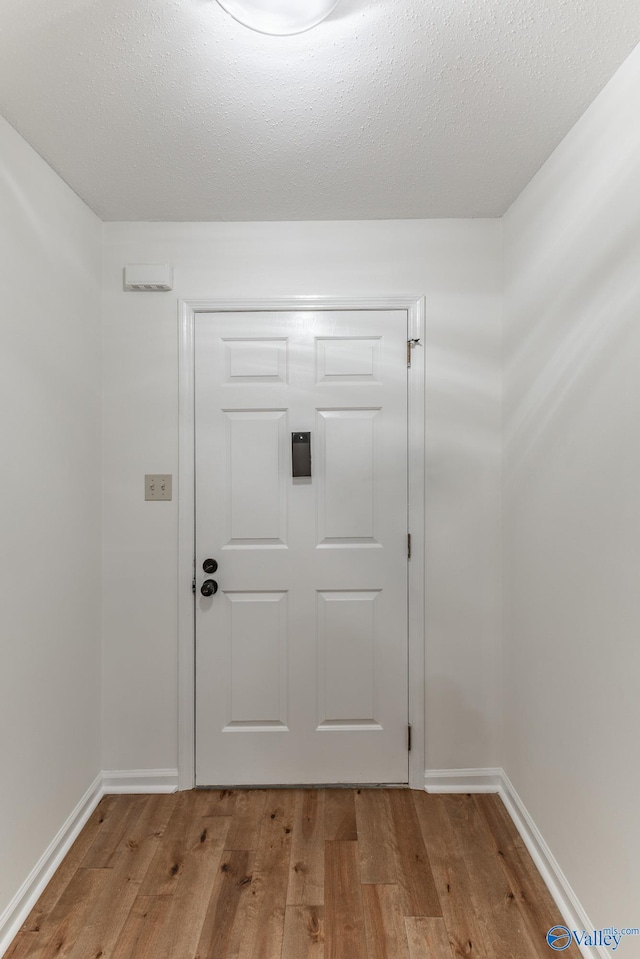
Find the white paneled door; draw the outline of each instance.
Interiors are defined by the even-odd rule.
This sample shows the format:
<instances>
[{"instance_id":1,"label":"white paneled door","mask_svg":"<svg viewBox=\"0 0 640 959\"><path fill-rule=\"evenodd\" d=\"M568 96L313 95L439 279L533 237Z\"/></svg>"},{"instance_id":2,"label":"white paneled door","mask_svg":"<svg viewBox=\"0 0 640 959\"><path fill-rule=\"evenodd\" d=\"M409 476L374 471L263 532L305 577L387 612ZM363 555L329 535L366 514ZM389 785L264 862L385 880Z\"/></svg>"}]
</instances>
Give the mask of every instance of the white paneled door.
<instances>
[{"instance_id":1,"label":"white paneled door","mask_svg":"<svg viewBox=\"0 0 640 959\"><path fill-rule=\"evenodd\" d=\"M310 312L198 313L195 334L196 511L196 784L201 785L322 783L402 783L408 780L407 497L407 314L399 310L316 311ZM311 476L292 476L294 459L305 470L304 441L310 433ZM293 438L302 442L293 457Z\"/></svg>"}]
</instances>

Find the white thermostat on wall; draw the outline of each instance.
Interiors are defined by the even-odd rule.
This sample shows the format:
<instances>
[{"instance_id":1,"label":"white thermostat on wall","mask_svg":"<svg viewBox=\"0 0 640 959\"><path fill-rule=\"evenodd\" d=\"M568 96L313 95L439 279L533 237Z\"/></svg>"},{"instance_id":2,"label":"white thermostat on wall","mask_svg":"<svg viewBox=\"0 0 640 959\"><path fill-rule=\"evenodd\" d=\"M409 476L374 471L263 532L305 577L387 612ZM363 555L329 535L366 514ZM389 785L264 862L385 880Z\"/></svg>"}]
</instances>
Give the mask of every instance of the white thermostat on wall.
<instances>
[{"instance_id":1,"label":"white thermostat on wall","mask_svg":"<svg viewBox=\"0 0 640 959\"><path fill-rule=\"evenodd\" d=\"M126 264L124 271L124 290L129 291L155 292L162 291L171 291L173 287L173 268L167 264Z\"/></svg>"}]
</instances>

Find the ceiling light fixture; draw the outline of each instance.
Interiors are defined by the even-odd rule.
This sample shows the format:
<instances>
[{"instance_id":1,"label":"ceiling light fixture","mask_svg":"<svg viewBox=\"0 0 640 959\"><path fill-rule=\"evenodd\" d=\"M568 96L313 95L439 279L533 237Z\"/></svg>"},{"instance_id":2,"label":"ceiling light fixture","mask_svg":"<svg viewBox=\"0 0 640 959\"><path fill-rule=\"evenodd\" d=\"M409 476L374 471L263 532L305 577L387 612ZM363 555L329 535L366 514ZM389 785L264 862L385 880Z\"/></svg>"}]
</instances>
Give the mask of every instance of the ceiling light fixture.
<instances>
[{"instance_id":1,"label":"ceiling light fixture","mask_svg":"<svg viewBox=\"0 0 640 959\"><path fill-rule=\"evenodd\" d=\"M301 33L314 27L328 16L337 4L339 0L218 0L221 6L236 20L255 31L271 35L291 35Z\"/></svg>"}]
</instances>

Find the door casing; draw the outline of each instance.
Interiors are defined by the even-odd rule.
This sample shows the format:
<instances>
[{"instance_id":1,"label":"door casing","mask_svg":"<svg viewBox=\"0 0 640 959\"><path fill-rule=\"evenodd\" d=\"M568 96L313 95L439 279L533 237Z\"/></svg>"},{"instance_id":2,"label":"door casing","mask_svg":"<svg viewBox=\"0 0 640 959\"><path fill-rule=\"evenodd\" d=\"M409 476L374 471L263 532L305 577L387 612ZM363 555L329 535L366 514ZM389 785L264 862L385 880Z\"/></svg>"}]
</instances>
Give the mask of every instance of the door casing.
<instances>
[{"instance_id":1,"label":"door casing","mask_svg":"<svg viewBox=\"0 0 640 959\"><path fill-rule=\"evenodd\" d=\"M197 313L264 312L266 322L271 311L373 310L403 310L407 313L409 337L417 342L411 352L411 370L408 380L408 527L411 534L411 558L408 565L408 600L409 716L412 738L409 760L409 784L411 788L424 789L425 761L425 397L425 359L424 336L426 305L423 295L391 295L375 297L291 296L280 298L179 300L179 434L178 517L178 789L192 789L195 784L195 612L193 591L195 536L195 498L194 333Z\"/></svg>"}]
</instances>

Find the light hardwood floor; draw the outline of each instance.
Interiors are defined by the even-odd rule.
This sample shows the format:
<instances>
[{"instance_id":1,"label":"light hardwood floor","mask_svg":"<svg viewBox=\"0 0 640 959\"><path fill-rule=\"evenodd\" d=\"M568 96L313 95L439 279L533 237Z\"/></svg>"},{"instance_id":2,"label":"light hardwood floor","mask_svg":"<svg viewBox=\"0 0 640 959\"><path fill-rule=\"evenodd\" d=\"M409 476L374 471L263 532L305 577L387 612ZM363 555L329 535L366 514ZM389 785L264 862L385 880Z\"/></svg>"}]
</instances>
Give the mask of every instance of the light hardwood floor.
<instances>
[{"instance_id":1,"label":"light hardwood floor","mask_svg":"<svg viewBox=\"0 0 640 959\"><path fill-rule=\"evenodd\" d=\"M153 796L108 796L103 799L38 902L8 952L6 959L459 959L550 959L545 933L562 919L498 796L434 796L408 790L294 789L199 791ZM562 954L569 959L580 959L574 945Z\"/></svg>"}]
</instances>

